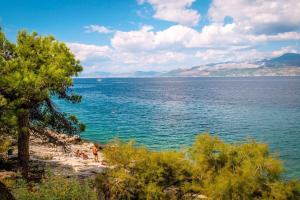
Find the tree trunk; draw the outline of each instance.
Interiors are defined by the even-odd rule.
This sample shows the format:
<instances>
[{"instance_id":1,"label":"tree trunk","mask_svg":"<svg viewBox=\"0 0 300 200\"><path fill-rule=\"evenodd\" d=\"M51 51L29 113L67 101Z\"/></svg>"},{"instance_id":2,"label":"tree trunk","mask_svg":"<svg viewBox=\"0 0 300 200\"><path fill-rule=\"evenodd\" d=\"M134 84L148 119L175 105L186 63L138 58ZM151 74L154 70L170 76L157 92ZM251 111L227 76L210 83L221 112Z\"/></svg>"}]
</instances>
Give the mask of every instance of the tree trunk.
<instances>
[{"instance_id":1,"label":"tree trunk","mask_svg":"<svg viewBox=\"0 0 300 200\"><path fill-rule=\"evenodd\" d=\"M22 169L22 175L26 178L28 178L29 166L29 115L27 110L21 110L18 116L18 127L19 125L18 134L18 155L19 163Z\"/></svg>"}]
</instances>

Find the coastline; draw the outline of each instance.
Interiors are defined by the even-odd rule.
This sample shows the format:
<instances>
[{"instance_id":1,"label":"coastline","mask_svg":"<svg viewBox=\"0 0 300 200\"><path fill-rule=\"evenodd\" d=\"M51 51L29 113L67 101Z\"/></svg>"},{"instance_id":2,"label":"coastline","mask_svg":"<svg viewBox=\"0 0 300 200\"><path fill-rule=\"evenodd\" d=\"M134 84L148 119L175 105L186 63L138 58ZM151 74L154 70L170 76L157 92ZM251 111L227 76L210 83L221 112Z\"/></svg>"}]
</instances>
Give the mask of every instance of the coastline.
<instances>
[{"instance_id":1,"label":"coastline","mask_svg":"<svg viewBox=\"0 0 300 200\"><path fill-rule=\"evenodd\" d=\"M82 140L79 136L70 136L63 134L54 134L59 137L61 141L65 142L68 146L68 151L66 152L62 146L55 145L49 142L43 140L37 137L31 136L30 141L30 160L35 161L39 161L45 163L46 167L50 167L55 174L67 176L71 176L86 177L91 176L103 171L107 166L105 163L103 155L101 151L98 151L99 162L94 162L94 157L92 153L91 148L94 144L94 142L86 140ZM78 150L83 152L89 157L85 159L81 157L76 157L74 153Z\"/></svg>"},{"instance_id":2,"label":"coastline","mask_svg":"<svg viewBox=\"0 0 300 200\"><path fill-rule=\"evenodd\" d=\"M55 175L58 175L66 177L77 177L81 179L95 176L99 173L103 172L104 169L108 167L105 161L103 154L101 150L104 147L99 145L100 147L98 151L98 162L94 162L94 156L92 153L91 147L96 143L85 139L82 139L78 136L71 136L64 134L53 133L49 133L53 139L55 138L67 145L68 151L65 151L63 146L54 144L48 141L35 136L31 134L29 143L30 163L33 172L32 176L36 178L36 179L40 179L42 174L48 170ZM0 180L4 180L8 178L12 178L13 179L19 176L18 170L17 157L17 146L13 144L13 151L11 155L6 156L11 164L9 169L4 169L0 171ZM75 151L79 150L85 154L88 158L79 157L75 155ZM4 154L1 156L5 156Z\"/></svg>"}]
</instances>

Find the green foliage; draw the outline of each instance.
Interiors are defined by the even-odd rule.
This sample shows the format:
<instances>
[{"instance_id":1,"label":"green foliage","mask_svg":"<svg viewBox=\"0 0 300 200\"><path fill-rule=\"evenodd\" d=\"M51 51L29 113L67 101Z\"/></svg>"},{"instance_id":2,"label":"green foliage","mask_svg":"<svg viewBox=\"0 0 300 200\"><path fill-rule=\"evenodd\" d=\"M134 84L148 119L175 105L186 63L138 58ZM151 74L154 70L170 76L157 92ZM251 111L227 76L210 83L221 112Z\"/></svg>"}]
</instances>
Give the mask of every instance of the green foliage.
<instances>
[{"instance_id":1,"label":"green foliage","mask_svg":"<svg viewBox=\"0 0 300 200\"><path fill-rule=\"evenodd\" d=\"M246 144L235 145L225 144L216 138L212 138L208 134L197 137L196 142L190 150L190 155L192 159L197 167L196 174L203 180L205 192L216 199L248 199L254 197L260 197L265 189L271 189L265 186L279 179L279 177L282 171L282 167L280 161L274 158L269 154L267 145L253 142Z\"/></svg>"},{"instance_id":2,"label":"green foliage","mask_svg":"<svg viewBox=\"0 0 300 200\"><path fill-rule=\"evenodd\" d=\"M70 179L60 176L52 176L45 179L40 183L29 185L25 182L27 181L19 180L14 187L12 192L14 196L17 200L76 200L96 200L97 196L96 192L90 187L87 181L74 179L68 178Z\"/></svg>"},{"instance_id":3,"label":"green foliage","mask_svg":"<svg viewBox=\"0 0 300 200\"><path fill-rule=\"evenodd\" d=\"M100 195L106 199L194 199L206 197L210 199L300 199L300 190L298 181L286 181L281 178L283 169L280 161L270 154L267 145L254 142L239 144L227 144L218 139L207 134L203 134L198 136L192 147L184 151L168 151L156 152L150 151L143 147L136 147L134 142L125 143L118 141L111 142L104 151L105 158L112 167L104 173L99 175L96 180L96 185Z\"/></svg>"},{"instance_id":4,"label":"green foliage","mask_svg":"<svg viewBox=\"0 0 300 200\"><path fill-rule=\"evenodd\" d=\"M10 139L8 138L1 138L0 136L0 153L2 153L7 152L7 151L11 146L12 143Z\"/></svg>"},{"instance_id":5,"label":"green foliage","mask_svg":"<svg viewBox=\"0 0 300 200\"><path fill-rule=\"evenodd\" d=\"M151 152L144 148L135 148L133 143L115 143L105 148L104 153L110 164L114 166L113 169L102 175L97 178L98 187L102 194L102 196L106 196L112 199L165 199L169 195L180 195L181 190L184 190L185 185L191 177L190 168L187 162L183 159L184 155L183 153L172 151L157 153L159 152ZM172 186L176 186L178 190L172 191ZM163 191L165 190L169 190L168 194Z\"/></svg>"},{"instance_id":6,"label":"green foliage","mask_svg":"<svg viewBox=\"0 0 300 200\"><path fill-rule=\"evenodd\" d=\"M56 40L51 36L40 36L34 32L30 34L25 31L19 31L16 44L10 43L6 38L3 32L0 31L0 127L0 134L9 134L14 136L18 135L18 156L23 172L22 174L27 178L29 169L28 163L29 161L29 138L30 132L45 138L49 137L49 131L70 134L77 134L85 129L84 125L80 123L75 116L68 117L65 113L61 113L54 105L51 99L53 97L66 100L73 103L77 103L81 101L81 97L73 93L71 89L73 82L72 77L78 75L82 68L79 62L65 44ZM54 140L58 144L62 144L60 141Z\"/></svg>"},{"instance_id":7,"label":"green foliage","mask_svg":"<svg viewBox=\"0 0 300 200\"><path fill-rule=\"evenodd\" d=\"M12 126L20 126L16 119L23 113L28 113L29 121L28 127L35 132L42 132L46 128L54 131L68 133L76 133L82 131L84 126L73 116L68 118L65 113L60 113L53 104L50 97L53 96L64 99L73 103L77 103L81 100L80 96L74 94L70 88L73 84L72 77L78 75L82 68L79 62L65 44L56 40L51 36L40 36L34 32L30 34L25 31L20 31L18 35L16 44L10 43L6 38L3 32L0 33L0 109L6 112L1 112L0 117L0 129L8 131Z\"/></svg>"},{"instance_id":8,"label":"green foliage","mask_svg":"<svg viewBox=\"0 0 300 200\"><path fill-rule=\"evenodd\" d=\"M13 110L14 107L13 103L8 100L8 97L5 97L2 91L6 88L7 88L7 85L4 85L3 78L5 73L6 75L7 71L7 60L11 58L12 57L12 53L15 49L15 45L9 42L6 38L3 32L0 31L0 134L5 133L14 132L12 131L11 131L16 124L16 118L12 110Z\"/></svg>"}]
</instances>

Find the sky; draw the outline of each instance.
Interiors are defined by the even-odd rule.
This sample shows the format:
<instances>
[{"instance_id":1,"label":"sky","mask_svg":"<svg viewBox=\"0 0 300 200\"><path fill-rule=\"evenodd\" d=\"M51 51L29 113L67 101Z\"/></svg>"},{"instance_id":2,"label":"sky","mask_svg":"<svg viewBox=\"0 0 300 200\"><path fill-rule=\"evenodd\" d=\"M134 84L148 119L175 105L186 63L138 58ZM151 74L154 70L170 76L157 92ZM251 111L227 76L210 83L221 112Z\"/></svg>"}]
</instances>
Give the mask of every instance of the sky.
<instances>
[{"instance_id":1,"label":"sky","mask_svg":"<svg viewBox=\"0 0 300 200\"><path fill-rule=\"evenodd\" d=\"M300 52L300 0L294 0L88 0L50 0L46 1L36 0L0 0L0 26L10 40L15 41L19 30L35 31L42 35L52 35L58 40L66 43L83 65L84 69L82 76L94 76L105 72L112 73L127 73L137 71L167 71L179 68L188 68L202 64L231 61L240 62L253 61L277 56L291 52L296 53Z\"/></svg>"}]
</instances>

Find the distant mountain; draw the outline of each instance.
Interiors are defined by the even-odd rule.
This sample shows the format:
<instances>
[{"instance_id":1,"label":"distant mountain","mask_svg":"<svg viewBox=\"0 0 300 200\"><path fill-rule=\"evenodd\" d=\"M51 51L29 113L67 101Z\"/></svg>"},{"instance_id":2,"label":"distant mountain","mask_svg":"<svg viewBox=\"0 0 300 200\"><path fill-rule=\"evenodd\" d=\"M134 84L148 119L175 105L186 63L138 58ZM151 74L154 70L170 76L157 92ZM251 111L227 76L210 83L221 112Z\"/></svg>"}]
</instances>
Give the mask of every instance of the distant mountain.
<instances>
[{"instance_id":1,"label":"distant mountain","mask_svg":"<svg viewBox=\"0 0 300 200\"><path fill-rule=\"evenodd\" d=\"M134 78L135 77L155 77L160 75L161 73L162 72L152 71L137 71L132 74Z\"/></svg>"},{"instance_id":2,"label":"distant mountain","mask_svg":"<svg viewBox=\"0 0 300 200\"><path fill-rule=\"evenodd\" d=\"M122 73L118 73L102 72L84 73L84 72L80 75L81 77L90 78L116 78L131 77L135 77L139 78L139 77L143 78L148 77L157 77L162 74L162 72L152 71L135 71L137 72Z\"/></svg>"},{"instance_id":3,"label":"distant mountain","mask_svg":"<svg viewBox=\"0 0 300 200\"><path fill-rule=\"evenodd\" d=\"M108 72L96 71L98 72L87 72L83 71L80 75L80 77L87 78L97 78L104 77L108 77L112 76L112 73Z\"/></svg>"},{"instance_id":4,"label":"distant mountain","mask_svg":"<svg viewBox=\"0 0 300 200\"><path fill-rule=\"evenodd\" d=\"M263 61L265 66L270 67L280 67L287 66L300 67L300 54L292 53L288 53L281 56L267 60L265 60Z\"/></svg>"},{"instance_id":5,"label":"distant mountain","mask_svg":"<svg viewBox=\"0 0 300 200\"><path fill-rule=\"evenodd\" d=\"M191 68L185 69L178 69L170 71L166 73L161 74L161 76L166 77L191 77L214 76L300 76L300 54L292 53L288 53L281 56L269 59L265 59L260 61L252 62L233 62L215 63L203 65L195 66Z\"/></svg>"},{"instance_id":6,"label":"distant mountain","mask_svg":"<svg viewBox=\"0 0 300 200\"><path fill-rule=\"evenodd\" d=\"M142 77L140 78L149 77L196 77L219 76L300 76L300 54L292 53L288 53L282 55L278 57L252 62L231 62L213 63L191 67L192 68L178 69L167 72L147 71L140 71L125 73L96 72L86 74L83 72L80 77L108 78L117 77Z\"/></svg>"}]
</instances>

